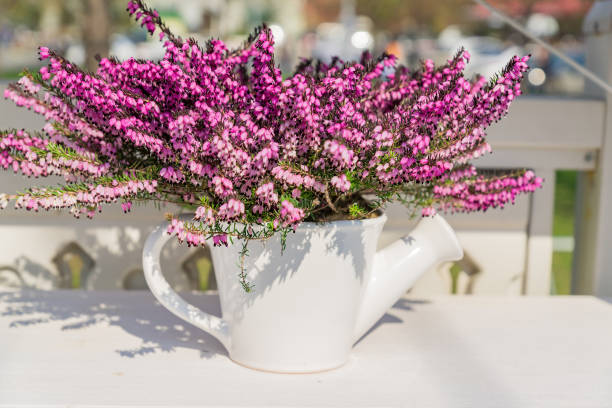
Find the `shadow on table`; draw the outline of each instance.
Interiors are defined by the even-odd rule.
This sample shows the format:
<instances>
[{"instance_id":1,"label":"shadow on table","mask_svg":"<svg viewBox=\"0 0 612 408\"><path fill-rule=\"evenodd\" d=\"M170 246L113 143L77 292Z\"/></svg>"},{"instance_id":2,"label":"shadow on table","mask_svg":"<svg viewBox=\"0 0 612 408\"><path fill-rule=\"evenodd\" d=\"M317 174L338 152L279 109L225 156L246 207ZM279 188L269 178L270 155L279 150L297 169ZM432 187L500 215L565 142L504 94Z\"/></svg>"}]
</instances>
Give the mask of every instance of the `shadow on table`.
<instances>
[{"instance_id":1,"label":"shadow on table","mask_svg":"<svg viewBox=\"0 0 612 408\"><path fill-rule=\"evenodd\" d=\"M354 346L360 343L373 332L378 329L381 325L388 324L402 323L403 320L389 313L385 313L364 335L355 342ZM426 304L431 302L426 300L410 299L402 298L397 301L392 307L390 311L394 309L399 309L407 311L414 311L414 305Z\"/></svg>"},{"instance_id":2,"label":"shadow on table","mask_svg":"<svg viewBox=\"0 0 612 408\"><path fill-rule=\"evenodd\" d=\"M91 326L103 324L117 326L142 340L142 346L132 349L115 350L122 357L132 358L160 352L171 352L178 348L183 347L198 350L202 358L211 358L216 354L227 355L225 348L213 337L174 316L153 299L152 295L145 295L122 292L48 291L22 290L24 291L0 291L0 317L15 317L10 323L10 329L54 322L63 322L61 330L72 330L85 329ZM197 293L181 294L186 300L205 311L220 316L219 297L215 294Z\"/></svg>"},{"instance_id":3,"label":"shadow on table","mask_svg":"<svg viewBox=\"0 0 612 408\"><path fill-rule=\"evenodd\" d=\"M211 358L216 354L227 355L227 351L215 338L172 315L149 295L120 292L93 292L62 290L46 291L28 290L0 291L0 316L14 318L10 323L10 328L17 328L54 322L63 322L61 330L78 330L101 324L117 326L142 340L142 344L139 348L115 350L122 357L132 358L160 352L171 352L180 347L184 347L199 350L202 358ZM182 293L182 297L205 312L220 316L220 306L217 294L197 293ZM357 344L382 325L387 324L402 323L401 319L387 312L371 329L358 340ZM401 299L390 309L413 310L414 305L425 304L429 301L407 299Z\"/></svg>"}]
</instances>

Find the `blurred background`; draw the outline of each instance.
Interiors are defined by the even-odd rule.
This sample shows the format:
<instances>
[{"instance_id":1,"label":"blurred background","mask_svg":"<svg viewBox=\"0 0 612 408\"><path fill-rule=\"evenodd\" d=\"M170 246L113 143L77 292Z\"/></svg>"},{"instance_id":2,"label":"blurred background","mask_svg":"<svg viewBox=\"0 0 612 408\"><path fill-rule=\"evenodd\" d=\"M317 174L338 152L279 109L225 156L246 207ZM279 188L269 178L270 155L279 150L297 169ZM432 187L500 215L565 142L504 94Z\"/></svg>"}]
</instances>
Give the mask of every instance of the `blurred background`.
<instances>
[{"instance_id":1,"label":"blurred background","mask_svg":"<svg viewBox=\"0 0 612 408\"><path fill-rule=\"evenodd\" d=\"M349 59L358 57L366 48L377 54L384 51L396 55L402 63L415 68L421 59L430 58L439 63L443 62L462 45L473 55L468 74L479 73L486 76L494 74L515 54L532 53L532 71L526 83L527 92L536 93L575 94L583 92L584 80L557 58L504 24L485 9L467 0L200 0L149 0L150 4L157 9L173 31L184 37L194 37L202 41L212 36L234 45L240 44L254 27L264 22L269 24L275 36L277 57L282 69L288 71L303 57L327 60L336 55ZM37 67L36 48L43 44L60 51L69 59L95 69L95 55L114 55L121 59L132 57L153 59L162 57L162 47L156 39L150 37L129 19L125 10L126 0L0 0L0 78L13 80L24 67ZM491 3L525 24L531 33L552 43L581 64L585 58L582 36L582 22L593 0L496 0Z\"/></svg>"},{"instance_id":2,"label":"blurred background","mask_svg":"<svg viewBox=\"0 0 612 408\"><path fill-rule=\"evenodd\" d=\"M442 64L462 45L473 55L466 74L490 76L499 71L513 55L532 54L531 69L524 83L525 94L577 97L585 93L585 79L557 57L509 27L482 7L468 0L161 0L149 0L149 4L157 9L174 32L184 37L191 36L203 41L212 36L220 38L231 45L239 45L256 25L266 21L274 33L278 63L284 71L290 72L300 58L330 59L335 54L347 59L356 58L367 48L375 54L385 51L398 57L400 62L411 67L418 67L421 60L428 58ZM95 55L113 55L123 60L130 57L156 59L163 55L161 44L130 20L125 10L127 0L0 0L0 88L16 78L23 68L38 68L37 47L43 45L61 51L68 59L95 70ZM581 65L585 63L585 46L582 24L593 0L491 0L493 5L525 25L532 34L553 44ZM551 294L566 294L571 292L575 202L577 171L556 169L552 180L554 187L553 248ZM453 293L461 292L458 274L470 268L465 266L450 267L447 289ZM5 103L0 106L0 127L23 126L15 123L14 113ZM78 279L71 284L80 286Z\"/></svg>"}]
</instances>

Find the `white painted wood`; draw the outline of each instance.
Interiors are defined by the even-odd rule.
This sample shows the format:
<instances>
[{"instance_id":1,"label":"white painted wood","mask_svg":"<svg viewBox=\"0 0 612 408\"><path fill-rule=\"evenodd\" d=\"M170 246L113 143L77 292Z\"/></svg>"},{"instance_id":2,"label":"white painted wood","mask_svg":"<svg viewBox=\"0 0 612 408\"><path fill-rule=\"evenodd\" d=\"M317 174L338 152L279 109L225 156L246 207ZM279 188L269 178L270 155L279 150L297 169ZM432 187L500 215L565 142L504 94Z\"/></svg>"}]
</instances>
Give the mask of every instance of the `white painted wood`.
<instances>
[{"instance_id":1,"label":"white painted wood","mask_svg":"<svg viewBox=\"0 0 612 408\"><path fill-rule=\"evenodd\" d=\"M610 348L612 325L601 323L612 321L612 304L592 297L526 297L518 298L438 297L424 299L402 298L370 333L357 344L348 363L339 369L316 374L288 375L265 373L244 368L229 361L221 345L208 335L186 324L155 303L150 293L55 291L0 292L0 406L14 408L29 406L62 407L153 407L215 406L220 407L311 407L315 406L354 407L556 407L609 407L612 400L612 355ZM218 299L211 295L184 294L187 299L211 313L219 313Z\"/></svg>"},{"instance_id":2,"label":"white painted wood","mask_svg":"<svg viewBox=\"0 0 612 408\"><path fill-rule=\"evenodd\" d=\"M553 250L560 252L573 252L575 245L575 240L573 236L555 236L553 239Z\"/></svg>"},{"instance_id":3,"label":"white painted wood","mask_svg":"<svg viewBox=\"0 0 612 408\"><path fill-rule=\"evenodd\" d=\"M530 295L550 295L552 263L553 241L552 237L553 229L555 178L555 169L539 169L535 171L544 181L542 188L531 196L531 207L528 232L526 268L524 284L524 293Z\"/></svg>"},{"instance_id":4,"label":"white painted wood","mask_svg":"<svg viewBox=\"0 0 612 408\"><path fill-rule=\"evenodd\" d=\"M580 171L589 170L594 170L596 165L597 150L583 149L574 149L547 147L507 147L494 145L491 153L479 158L474 163L477 167L486 168L503 168L507 169L518 168L543 168L565 170L576 170Z\"/></svg>"},{"instance_id":5,"label":"white painted wood","mask_svg":"<svg viewBox=\"0 0 612 408\"><path fill-rule=\"evenodd\" d=\"M158 211L152 206L134 208L132 214L125 216L118 205L105 209L104 213L92 220L82 219L78 220L66 213L49 213L33 214L29 212L7 209L0 212L0 267L9 266L15 269L22 279L21 283L23 287L43 289L51 289L60 287L60 278L58 268L54 261L55 256L67 245L75 242L95 261L92 273L82 281L82 287L89 289L122 289L126 275L133 270L142 268L142 253L144 240L156 224L163 220L163 211ZM196 250L177 243L176 239L163 253L162 261L170 283L179 290L186 290L191 286L181 264Z\"/></svg>"},{"instance_id":6,"label":"white painted wood","mask_svg":"<svg viewBox=\"0 0 612 408\"><path fill-rule=\"evenodd\" d=\"M528 95L518 98L512 105L506 118L493 125L487 132L487 139L493 148L532 148L569 149L586 150L599 148L602 144L603 122L605 115L605 105L603 99L575 98L569 98L550 96L535 96Z\"/></svg>"},{"instance_id":7,"label":"white painted wood","mask_svg":"<svg viewBox=\"0 0 612 408\"><path fill-rule=\"evenodd\" d=\"M573 284L573 292L578 293L591 293L601 295L612 295L612 253L611 249L612 237L612 188L612 94L605 94L606 105L602 143L597 159L597 166L594 171L583 173L579 179L579 195L576 226L576 245ZM603 79L612 84L612 0L596 2L584 21L584 27L587 38L587 66ZM590 85L589 93L602 95L601 91Z\"/></svg>"}]
</instances>

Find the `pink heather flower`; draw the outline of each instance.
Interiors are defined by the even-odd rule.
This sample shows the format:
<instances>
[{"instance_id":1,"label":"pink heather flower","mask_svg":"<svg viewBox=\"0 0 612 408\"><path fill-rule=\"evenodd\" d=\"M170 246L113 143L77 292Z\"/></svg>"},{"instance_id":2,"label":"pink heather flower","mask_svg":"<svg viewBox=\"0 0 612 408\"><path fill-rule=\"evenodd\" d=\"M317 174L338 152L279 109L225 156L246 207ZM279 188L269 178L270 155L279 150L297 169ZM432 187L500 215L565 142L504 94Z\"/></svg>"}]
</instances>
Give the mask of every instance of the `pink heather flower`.
<instances>
[{"instance_id":1,"label":"pink heather flower","mask_svg":"<svg viewBox=\"0 0 612 408\"><path fill-rule=\"evenodd\" d=\"M335 187L338 191L345 192L349 190L351 185L350 180L349 182L345 174L341 174L343 175L332 177L331 182L330 180L331 185Z\"/></svg>"},{"instance_id":2,"label":"pink heather flower","mask_svg":"<svg viewBox=\"0 0 612 408\"><path fill-rule=\"evenodd\" d=\"M421 212L424 217L428 216L432 216L436 214L436 210L432 207L424 207Z\"/></svg>"},{"instance_id":3,"label":"pink heather flower","mask_svg":"<svg viewBox=\"0 0 612 408\"><path fill-rule=\"evenodd\" d=\"M233 183L228 179L224 177L215 176L212 180L211 184L214 188L215 194L223 198L227 197L233 193Z\"/></svg>"},{"instance_id":4,"label":"pink heather flower","mask_svg":"<svg viewBox=\"0 0 612 408\"><path fill-rule=\"evenodd\" d=\"M228 246L227 235L223 234L221 235L217 235L213 236L213 245L215 246L219 246L223 245L227 247Z\"/></svg>"},{"instance_id":5,"label":"pink heather flower","mask_svg":"<svg viewBox=\"0 0 612 408\"><path fill-rule=\"evenodd\" d=\"M128 11L131 16L139 10L139 7L136 1L129 1L127 5L127 11Z\"/></svg>"},{"instance_id":6,"label":"pink heather flower","mask_svg":"<svg viewBox=\"0 0 612 408\"><path fill-rule=\"evenodd\" d=\"M345 146L341 144L334 140L324 142L324 149L328 154L332 160L340 169L352 167L354 159L354 152L350 150Z\"/></svg>"},{"instance_id":7,"label":"pink heather flower","mask_svg":"<svg viewBox=\"0 0 612 408\"><path fill-rule=\"evenodd\" d=\"M278 195L274 191L274 183L267 183L262 185L257 189L255 194L258 198L259 202L267 206L269 206L278 202Z\"/></svg>"},{"instance_id":8,"label":"pink heather flower","mask_svg":"<svg viewBox=\"0 0 612 408\"><path fill-rule=\"evenodd\" d=\"M292 203L287 200L283 200L281 204L280 218L281 218L283 225L288 226L293 225L299 223L303 219L304 215L304 210L295 207Z\"/></svg>"},{"instance_id":9,"label":"pink heather flower","mask_svg":"<svg viewBox=\"0 0 612 408\"><path fill-rule=\"evenodd\" d=\"M244 214L245 207L244 203L238 200L231 198L228 202L222 205L219 209L218 214L219 218L227 220L231 220L239 217Z\"/></svg>"},{"instance_id":10,"label":"pink heather flower","mask_svg":"<svg viewBox=\"0 0 612 408\"><path fill-rule=\"evenodd\" d=\"M183 174L178 170L176 170L172 167L165 167L160 170L159 175L165 179L172 182L181 182L184 178Z\"/></svg>"},{"instance_id":11,"label":"pink heather flower","mask_svg":"<svg viewBox=\"0 0 612 408\"><path fill-rule=\"evenodd\" d=\"M212 209L201 206L197 208L194 219L199 220L200 220L208 224L210 224L214 223L215 219L215 215L213 210Z\"/></svg>"},{"instance_id":12,"label":"pink heather flower","mask_svg":"<svg viewBox=\"0 0 612 408\"><path fill-rule=\"evenodd\" d=\"M40 60L44 60L49 58L50 56L49 52L49 48L45 47L39 47L39 56Z\"/></svg>"},{"instance_id":13,"label":"pink heather flower","mask_svg":"<svg viewBox=\"0 0 612 408\"><path fill-rule=\"evenodd\" d=\"M35 94L40 90L40 85L36 84L35 84L31 81L29 77L25 76L18 81L19 86L20 85L26 91L30 93Z\"/></svg>"},{"instance_id":14,"label":"pink heather flower","mask_svg":"<svg viewBox=\"0 0 612 408\"><path fill-rule=\"evenodd\" d=\"M182 231L184 230L184 223L175 218L174 218L169 225L167 230L168 234L177 234Z\"/></svg>"}]
</instances>

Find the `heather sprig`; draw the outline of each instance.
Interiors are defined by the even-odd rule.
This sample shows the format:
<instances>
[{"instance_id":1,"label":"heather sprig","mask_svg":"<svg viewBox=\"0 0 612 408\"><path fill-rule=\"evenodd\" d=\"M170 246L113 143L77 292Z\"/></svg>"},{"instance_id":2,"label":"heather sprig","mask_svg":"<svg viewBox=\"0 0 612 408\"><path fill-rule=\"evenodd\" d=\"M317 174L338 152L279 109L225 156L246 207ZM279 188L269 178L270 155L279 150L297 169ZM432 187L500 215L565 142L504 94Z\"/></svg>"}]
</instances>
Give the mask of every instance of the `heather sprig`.
<instances>
[{"instance_id":1,"label":"heather sprig","mask_svg":"<svg viewBox=\"0 0 612 408\"><path fill-rule=\"evenodd\" d=\"M221 40L211 39L202 47L194 40L173 35L156 12L138 0L129 2L127 10L152 35L158 30L166 52L160 61L102 58L96 72L87 72L44 46L39 49L40 58L48 63L37 73L24 72L20 81L6 89L4 97L43 116L47 123L39 134L15 129L0 133L0 166L30 177L63 176L68 184L50 188L34 188L22 193L0 195L1 209L14 199L16 207L30 210L67 208L76 216L92 216L108 203L121 202L126 213L134 202L149 201L186 205L196 213L189 223L172 216L168 232L191 245L228 245L234 240L265 239L279 232L283 238L302 222L369 218L392 200L400 200L412 211L427 216L439 211L454 212L483 211L513 202L518 194L534 191L543 181L528 170L499 174L481 173L471 162L491 149L485 139L485 128L505 115L510 104L521 92L520 85L529 57L514 57L494 80L464 78L463 71L471 56L461 49L444 66L436 67L427 59L415 73L397 64L393 56L384 55L376 59L365 52L360 61L303 61L291 76L284 78L274 59L274 38L265 24L257 29L241 47L230 51ZM240 281L249 289L244 275Z\"/></svg>"}]
</instances>

